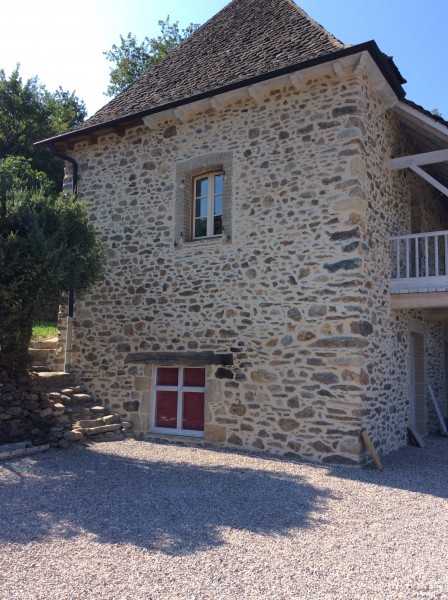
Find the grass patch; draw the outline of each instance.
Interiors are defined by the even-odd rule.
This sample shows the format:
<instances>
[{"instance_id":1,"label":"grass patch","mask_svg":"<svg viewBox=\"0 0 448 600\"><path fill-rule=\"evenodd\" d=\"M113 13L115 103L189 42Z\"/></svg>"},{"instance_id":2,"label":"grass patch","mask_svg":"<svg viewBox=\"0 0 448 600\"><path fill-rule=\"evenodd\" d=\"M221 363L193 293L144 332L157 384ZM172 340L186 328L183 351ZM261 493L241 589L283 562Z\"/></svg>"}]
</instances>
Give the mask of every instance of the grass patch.
<instances>
[{"instance_id":1,"label":"grass patch","mask_svg":"<svg viewBox=\"0 0 448 600\"><path fill-rule=\"evenodd\" d=\"M57 336L58 334L58 328L56 322L43 321L37 323L33 326L32 335L32 339L37 340L41 340Z\"/></svg>"}]
</instances>

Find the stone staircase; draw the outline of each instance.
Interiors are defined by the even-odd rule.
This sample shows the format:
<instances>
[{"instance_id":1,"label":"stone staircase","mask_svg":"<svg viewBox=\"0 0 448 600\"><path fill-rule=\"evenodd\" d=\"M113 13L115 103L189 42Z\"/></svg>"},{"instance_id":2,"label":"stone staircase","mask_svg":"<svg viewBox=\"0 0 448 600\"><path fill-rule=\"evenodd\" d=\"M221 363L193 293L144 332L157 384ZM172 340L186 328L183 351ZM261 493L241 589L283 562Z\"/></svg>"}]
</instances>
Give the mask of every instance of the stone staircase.
<instances>
[{"instance_id":1,"label":"stone staircase","mask_svg":"<svg viewBox=\"0 0 448 600\"><path fill-rule=\"evenodd\" d=\"M29 352L34 371L48 371L49 367L48 365L54 362L58 346L58 339L56 337L43 340L32 340Z\"/></svg>"},{"instance_id":2,"label":"stone staircase","mask_svg":"<svg viewBox=\"0 0 448 600\"><path fill-rule=\"evenodd\" d=\"M54 419L49 435L49 442L51 446L67 447L75 443L86 443L98 441L117 441L132 436L132 424L121 419L120 415L107 407L95 404L92 396L75 383L73 375L62 372L55 372L51 371L50 365L55 363L58 341L56 337L45 340L33 341L29 350L32 364L32 369L37 375L48 398L48 407L44 409L43 417L47 416Z\"/></svg>"},{"instance_id":3,"label":"stone staircase","mask_svg":"<svg viewBox=\"0 0 448 600\"><path fill-rule=\"evenodd\" d=\"M40 371L37 375L47 393L51 405L47 410L52 412L52 417L58 417L58 421L51 431L50 444L56 442L59 447L68 447L76 442L84 443L102 441L118 441L132 436L132 424L122 420L119 414L104 406L94 404L94 400L90 394L84 392L80 386L74 385L73 375L61 372L52 372Z\"/></svg>"}]
</instances>

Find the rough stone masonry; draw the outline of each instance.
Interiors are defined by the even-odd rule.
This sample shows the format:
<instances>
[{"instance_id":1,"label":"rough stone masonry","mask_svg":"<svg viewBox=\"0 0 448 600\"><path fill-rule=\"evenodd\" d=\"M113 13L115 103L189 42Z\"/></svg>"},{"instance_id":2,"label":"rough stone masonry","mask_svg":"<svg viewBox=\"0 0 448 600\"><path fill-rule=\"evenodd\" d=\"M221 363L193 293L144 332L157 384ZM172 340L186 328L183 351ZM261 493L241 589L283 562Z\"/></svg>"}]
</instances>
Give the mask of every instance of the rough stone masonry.
<instances>
[{"instance_id":1,"label":"rough stone masonry","mask_svg":"<svg viewBox=\"0 0 448 600\"><path fill-rule=\"evenodd\" d=\"M447 224L447 215L431 188L413 176L387 170L388 158L408 149L410 144L395 115L386 108L361 71L355 74L348 69L344 74L309 78L298 91L291 87L273 90L258 104L252 99L238 100L218 111L209 109L184 121L167 121L152 129L142 126L127 130L126 135L105 134L94 144L79 142L70 153L79 163L79 194L88 201L91 219L110 248L106 279L92 294L77 302L72 363L82 384L133 422L134 430L145 436L150 432L153 366L125 363L130 352L186 352L209 351L234 354L233 366L207 366L204 442L292 455L327 463L363 464L366 456L359 440L360 428L366 426L380 454L405 445L408 408L407 367L409 353L407 333L410 320L423 321L420 311L391 311L389 283L391 275L390 235L410 232L411 198L417 191L423 220L441 230ZM190 242L181 201L188 196L193 174L218 166L224 169L227 188L226 206L230 237ZM442 326L436 322L426 328L426 352L432 363L426 375L439 395L444 391L443 343Z\"/></svg>"}]
</instances>

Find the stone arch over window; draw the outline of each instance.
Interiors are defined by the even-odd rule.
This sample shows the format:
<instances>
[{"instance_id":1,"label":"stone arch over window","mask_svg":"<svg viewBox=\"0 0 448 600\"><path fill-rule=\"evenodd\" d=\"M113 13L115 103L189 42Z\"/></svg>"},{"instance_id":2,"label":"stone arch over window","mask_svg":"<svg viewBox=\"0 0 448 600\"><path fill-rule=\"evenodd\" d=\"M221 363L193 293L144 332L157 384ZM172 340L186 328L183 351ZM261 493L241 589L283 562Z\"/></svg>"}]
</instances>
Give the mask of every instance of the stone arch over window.
<instances>
[{"instance_id":1,"label":"stone arch over window","mask_svg":"<svg viewBox=\"0 0 448 600\"><path fill-rule=\"evenodd\" d=\"M198 176L221 171L224 175L223 186L223 200L222 221L225 235L232 236L232 161L233 157L231 151L221 153L212 153L193 158L176 165L176 186L175 209L175 242L182 237L185 242L191 242L193 238L193 198L194 194L193 183Z\"/></svg>"}]
</instances>

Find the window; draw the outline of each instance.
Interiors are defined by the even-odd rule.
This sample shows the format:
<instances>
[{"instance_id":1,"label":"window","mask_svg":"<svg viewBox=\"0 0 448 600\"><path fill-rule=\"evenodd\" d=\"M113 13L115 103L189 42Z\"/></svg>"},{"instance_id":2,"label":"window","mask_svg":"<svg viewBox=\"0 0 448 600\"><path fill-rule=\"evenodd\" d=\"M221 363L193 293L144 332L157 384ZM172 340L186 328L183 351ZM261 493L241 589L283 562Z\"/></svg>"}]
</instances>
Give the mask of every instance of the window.
<instances>
[{"instance_id":1,"label":"window","mask_svg":"<svg viewBox=\"0 0 448 600\"><path fill-rule=\"evenodd\" d=\"M206 241L212 239L218 241L224 232L230 241L232 237L232 205L233 157L232 152L213 152L206 155L198 156L176 164L175 208L174 223L174 240L176 247L179 241L186 242Z\"/></svg>"},{"instance_id":2,"label":"window","mask_svg":"<svg viewBox=\"0 0 448 600\"><path fill-rule=\"evenodd\" d=\"M153 431L175 435L185 435L199 437L203 437L204 422L205 369L188 367L157 367L155 377L153 408Z\"/></svg>"},{"instance_id":3,"label":"window","mask_svg":"<svg viewBox=\"0 0 448 600\"><path fill-rule=\"evenodd\" d=\"M224 177L223 173L214 173L196 177L193 182L194 189L193 210L193 238L196 239L206 237L210 237L223 234L223 181Z\"/></svg>"}]
</instances>

